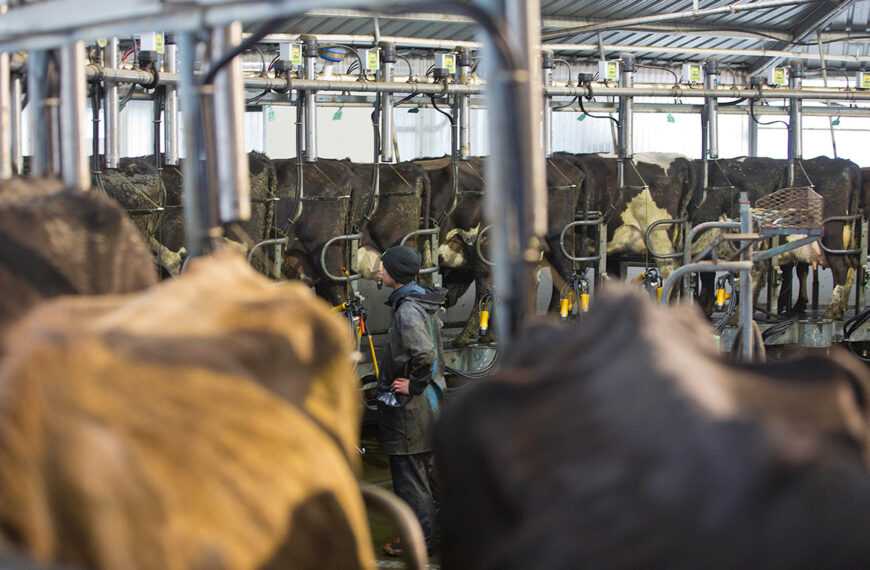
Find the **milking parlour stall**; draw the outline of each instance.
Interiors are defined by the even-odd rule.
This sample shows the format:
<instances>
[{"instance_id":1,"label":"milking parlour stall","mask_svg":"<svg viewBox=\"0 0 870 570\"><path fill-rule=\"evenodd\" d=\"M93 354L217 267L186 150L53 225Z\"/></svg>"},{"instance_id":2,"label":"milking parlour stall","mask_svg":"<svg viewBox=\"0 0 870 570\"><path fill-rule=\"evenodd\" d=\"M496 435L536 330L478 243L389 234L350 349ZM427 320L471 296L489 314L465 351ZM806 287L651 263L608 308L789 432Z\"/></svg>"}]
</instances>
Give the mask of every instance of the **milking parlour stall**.
<instances>
[{"instance_id":1,"label":"milking parlour stall","mask_svg":"<svg viewBox=\"0 0 870 570\"><path fill-rule=\"evenodd\" d=\"M865 529L870 499L870 308L867 304L870 202L870 0L680 0L671 3L539 0L194 0L0 0L0 556L0 567L113 569L276 568L802 568L870 566Z\"/></svg>"}]
</instances>

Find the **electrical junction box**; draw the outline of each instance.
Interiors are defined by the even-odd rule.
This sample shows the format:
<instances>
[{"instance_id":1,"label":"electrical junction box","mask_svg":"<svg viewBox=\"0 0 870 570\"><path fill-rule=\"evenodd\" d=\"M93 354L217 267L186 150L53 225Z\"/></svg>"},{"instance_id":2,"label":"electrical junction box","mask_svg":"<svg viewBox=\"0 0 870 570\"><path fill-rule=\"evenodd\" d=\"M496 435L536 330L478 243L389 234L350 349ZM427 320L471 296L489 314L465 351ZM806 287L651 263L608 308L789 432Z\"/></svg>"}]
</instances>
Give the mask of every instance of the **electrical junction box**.
<instances>
[{"instance_id":1,"label":"electrical junction box","mask_svg":"<svg viewBox=\"0 0 870 570\"><path fill-rule=\"evenodd\" d=\"M140 51L152 51L160 54L164 54L164 38L162 33L155 32L153 33L148 33L140 35L140 45L139 47Z\"/></svg>"},{"instance_id":2,"label":"electrical junction box","mask_svg":"<svg viewBox=\"0 0 870 570\"><path fill-rule=\"evenodd\" d=\"M436 54L435 59L435 63L434 67L447 70L448 74L453 74L456 72L455 57L455 53L446 53L444 54Z\"/></svg>"},{"instance_id":3,"label":"electrical junction box","mask_svg":"<svg viewBox=\"0 0 870 570\"><path fill-rule=\"evenodd\" d=\"M605 60L603 61L599 61L599 66L598 81L604 82L607 81L619 81L620 66L618 60Z\"/></svg>"},{"instance_id":4,"label":"electrical junction box","mask_svg":"<svg viewBox=\"0 0 870 570\"><path fill-rule=\"evenodd\" d=\"M379 50L374 48L370 49L365 49L359 50L359 54L362 61L365 71L369 71L374 72L378 70L380 66L379 54Z\"/></svg>"},{"instance_id":5,"label":"electrical junction box","mask_svg":"<svg viewBox=\"0 0 870 570\"><path fill-rule=\"evenodd\" d=\"M858 88L863 89L870 89L870 72L864 71L858 71Z\"/></svg>"},{"instance_id":6,"label":"electrical junction box","mask_svg":"<svg viewBox=\"0 0 870 570\"><path fill-rule=\"evenodd\" d=\"M682 67L682 82L691 84L696 83L701 83L703 80L702 65L699 63L685 63Z\"/></svg>"},{"instance_id":7,"label":"electrical junction box","mask_svg":"<svg viewBox=\"0 0 870 570\"><path fill-rule=\"evenodd\" d=\"M303 53L302 44L300 43L281 43L279 47L279 60L287 62L292 66L301 66L303 58L302 51Z\"/></svg>"},{"instance_id":8,"label":"electrical junction box","mask_svg":"<svg viewBox=\"0 0 870 570\"><path fill-rule=\"evenodd\" d=\"M775 86L784 86L788 84L788 77L787 68L783 67L776 67L770 71L770 75L768 79L768 84Z\"/></svg>"}]
</instances>

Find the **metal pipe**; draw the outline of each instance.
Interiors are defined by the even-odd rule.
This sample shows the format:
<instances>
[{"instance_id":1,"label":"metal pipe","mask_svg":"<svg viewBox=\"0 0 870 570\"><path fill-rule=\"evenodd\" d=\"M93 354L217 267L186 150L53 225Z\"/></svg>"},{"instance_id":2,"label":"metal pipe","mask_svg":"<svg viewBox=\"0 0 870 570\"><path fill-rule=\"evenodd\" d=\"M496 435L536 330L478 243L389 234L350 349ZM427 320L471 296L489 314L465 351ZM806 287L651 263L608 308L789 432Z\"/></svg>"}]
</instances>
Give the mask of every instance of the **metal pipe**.
<instances>
[{"instance_id":1,"label":"metal pipe","mask_svg":"<svg viewBox=\"0 0 870 570\"><path fill-rule=\"evenodd\" d=\"M633 108L632 110L633 98L629 95L621 95L619 107L619 157L623 159L633 159ZM622 68L619 82L620 88L632 88L634 83L634 76L636 69L634 55L625 53L621 54L622 64Z\"/></svg>"},{"instance_id":2,"label":"metal pipe","mask_svg":"<svg viewBox=\"0 0 870 570\"><path fill-rule=\"evenodd\" d=\"M828 86L828 80L827 69L825 61L825 57L822 44L821 33L817 31L817 42L820 59L820 67L822 72L823 84L826 89ZM834 158L838 158L837 148L833 120L829 115L828 120ZM859 287L855 289L862 289Z\"/></svg>"},{"instance_id":3,"label":"metal pipe","mask_svg":"<svg viewBox=\"0 0 870 570\"><path fill-rule=\"evenodd\" d=\"M747 11L805 4L807 0L757 0L749 3L733 3L720 7L661 14L616 20L597 24L549 32L541 34L543 40L555 39L587 33L599 31L618 29L641 24L654 23L686 19L695 19L699 17L722 14L731 14Z\"/></svg>"},{"instance_id":4,"label":"metal pipe","mask_svg":"<svg viewBox=\"0 0 870 570\"><path fill-rule=\"evenodd\" d=\"M235 58L215 75L213 102L214 114L212 118L216 136L214 141L217 161L216 167L219 214L221 222L229 222L249 219L251 214L250 197L250 179L248 173L248 159L244 143L244 88L242 82L240 61ZM213 29L211 37L213 54L215 58L242 42L242 26L240 22L235 22L226 26Z\"/></svg>"},{"instance_id":5,"label":"metal pipe","mask_svg":"<svg viewBox=\"0 0 870 570\"><path fill-rule=\"evenodd\" d=\"M324 79L292 79L292 87L285 78L256 77L245 77L244 84L247 89L260 90L268 88L283 91L290 87L294 89L337 92L413 94L429 95L460 94L479 95L484 93L485 88L483 84L462 85L458 84L413 83L405 81L386 82ZM714 97L719 98L755 98L771 94L769 90L760 91L755 88L721 87L715 90L682 87L678 85L663 87L637 87L629 88L595 85L593 94L586 86L564 86L554 85L543 90L550 97L558 96L609 97L617 96L654 97L673 99ZM776 99L793 99L855 101L870 101L870 91L824 89L816 88L797 91L789 89L776 89ZM148 70L106 69L91 63L87 68L89 80L113 79L119 82L151 83L154 75ZM176 74L162 73L160 77L159 84L177 84L180 77Z\"/></svg>"},{"instance_id":6,"label":"metal pipe","mask_svg":"<svg viewBox=\"0 0 870 570\"><path fill-rule=\"evenodd\" d=\"M304 157L306 162L316 162L318 153L316 132L317 128L316 117L316 90L307 88L304 92L305 122L305 142ZM304 69L305 79L310 81L314 80L316 72L317 48L317 39L313 36L306 35L301 37L304 43L303 47L304 61ZM294 81L294 87L299 84Z\"/></svg>"},{"instance_id":7,"label":"metal pipe","mask_svg":"<svg viewBox=\"0 0 870 570\"><path fill-rule=\"evenodd\" d=\"M691 273L698 272L735 271L751 270L753 262L739 261L737 262L722 262L718 263L706 262L702 262L684 265L674 270L668 278L663 282L660 298L660 303L667 303L670 298L671 291L676 283L683 277Z\"/></svg>"},{"instance_id":8,"label":"metal pipe","mask_svg":"<svg viewBox=\"0 0 870 570\"><path fill-rule=\"evenodd\" d=\"M84 41L78 41L60 48L60 101L61 171L63 183L67 186L88 190L92 184L87 162L85 127L85 108L87 85L85 70L86 55Z\"/></svg>"},{"instance_id":9,"label":"metal pipe","mask_svg":"<svg viewBox=\"0 0 870 570\"><path fill-rule=\"evenodd\" d=\"M548 158L552 157L553 151L553 144L552 140L553 128L553 111L551 105L551 98L544 93L543 108L543 145L545 156ZM541 50L542 61L543 81L545 88L552 85L553 77L553 70L555 66L554 57L554 53L549 50Z\"/></svg>"},{"instance_id":10,"label":"metal pipe","mask_svg":"<svg viewBox=\"0 0 870 570\"><path fill-rule=\"evenodd\" d=\"M802 104L800 99L792 99L789 103L788 148L788 159L789 163L788 182L789 187L795 185L795 161L802 159L802 115L801 110ZM804 74L802 61L793 61L791 67L789 81L789 88L794 91L800 91Z\"/></svg>"},{"instance_id":11,"label":"metal pipe","mask_svg":"<svg viewBox=\"0 0 870 570\"><path fill-rule=\"evenodd\" d=\"M471 157L470 140L470 95L454 95L459 101L459 156L460 160L467 161ZM460 48L458 56L458 68L459 70L458 83L464 85L469 85L471 65L471 51L465 48Z\"/></svg>"},{"instance_id":12,"label":"metal pipe","mask_svg":"<svg viewBox=\"0 0 870 570\"><path fill-rule=\"evenodd\" d=\"M165 117L164 135L165 141L164 150L166 165L177 165L179 161L179 150L178 146L179 134L179 111L177 86L171 85L167 87L164 113ZM165 71L169 73L177 73L177 44L168 42L165 47L164 59Z\"/></svg>"},{"instance_id":13,"label":"metal pipe","mask_svg":"<svg viewBox=\"0 0 870 570\"><path fill-rule=\"evenodd\" d=\"M710 97L705 98L707 111L706 121L708 125L708 129L707 134L708 138L707 153L710 159L714 160L718 158L719 151L718 142L718 101L716 97ZM719 66L717 58L707 58L706 65L705 86L708 91L715 91L718 87Z\"/></svg>"},{"instance_id":14,"label":"metal pipe","mask_svg":"<svg viewBox=\"0 0 870 570\"><path fill-rule=\"evenodd\" d=\"M30 176L35 177L45 177L49 172L51 157L51 140L45 105L48 89L47 76L48 54L44 51L33 51L29 53L27 68L27 91L29 99L30 113L29 111L31 153Z\"/></svg>"},{"instance_id":15,"label":"metal pipe","mask_svg":"<svg viewBox=\"0 0 870 570\"><path fill-rule=\"evenodd\" d=\"M12 177L11 134L10 130L11 116L11 94L10 81L11 71L9 53L0 53L0 180L5 180Z\"/></svg>"},{"instance_id":16,"label":"metal pipe","mask_svg":"<svg viewBox=\"0 0 870 570\"><path fill-rule=\"evenodd\" d=\"M20 75L16 73L11 77L11 102L10 125L11 161L12 164L13 174L20 176L23 174L23 149L22 126L22 80Z\"/></svg>"},{"instance_id":17,"label":"metal pipe","mask_svg":"<svg viewBox=\"0 0 870 570\"><path fill-rule=\"evenodd\" d=\"M748 262L749 266L740 270L740 295L741 323L743 334L743 347L742 354L744 362L751 362L753 358L754 345L753 330L753 296L751 276L752 256L752 247L751 243L742 250L740 262ZM752 220L750 206L747 192L743 191L740 195L740 232L748 235L752 230Z\"/></svg>"},{"instance_id":18,"label":"metal pipe","mask_svg":"<svg viewBox=\"0 0 870 570\"><path fill-rule=\"evenodd\" d=\"M104 143L105 163L106 168L114 169L118 168L120 158L119 141L119 99L117 82L112 79L107 78L104 83L105 144ZM118 37L113 37L107 40L106 51L106 64L114 69L119 63Z\"/></svg>"},{"instance_id":19,"label":"metal pipe","mask_svg":"<svg viewBox=\"0 0 870 570\"><path fill-rule=\"evenodd\" d=\"M197 83L194 73L197 43L193 32L180 32L178 36L181 75L180 73L179 93L181 106L185 111L182 116L185 136L184 143L186 159L182 167L185 232L185 241L189 257L202 255L207 235L206 215L207 197L202 191L200 171L201 159L197 142L200 125L200 113Z\"/></svg>"},{"instance_id":20,"label":"metal pipe","mask_svg":"<svg viewBox=\"0 0 870 570\"><path fill-rule=\"evenodd\" d=\"M511 53L501 52L491 37L486 37L485 52L498 56L482 59L491 80L487 92L490 116L501 118L489 122L491 153L486 163L487 187L490 191L485 193L485 218L493 224L494 279L497 292L496 309L500 345L510 347L527 321L534 313L534 279L532 270L539 256L534 243L546 233L546 187L544 175L545 162L541 148L533 142L538 129L537 118L541 111L542 89L535 52L540 42L540 3L535 0L482 0L476 4L505 24L506 47Z\"/></svg>"},{"instance_id":21,"label":"metal pipe","mask_svg":"<svg viewBox=\"0 0 870 570\"><path fill-rule=\"evenodd\" d=\"M381 131L380 135L381 147L381 161L389 163L394 162L394 157L392 141L393 123L393 94L386 93L381 95L381 107L380 111L381 119ZM394 65L397 60L396 56L395 45L389 42L381 42L381 80L385 82L393 82L393 77Z\"/></svg>"}]
</instances>

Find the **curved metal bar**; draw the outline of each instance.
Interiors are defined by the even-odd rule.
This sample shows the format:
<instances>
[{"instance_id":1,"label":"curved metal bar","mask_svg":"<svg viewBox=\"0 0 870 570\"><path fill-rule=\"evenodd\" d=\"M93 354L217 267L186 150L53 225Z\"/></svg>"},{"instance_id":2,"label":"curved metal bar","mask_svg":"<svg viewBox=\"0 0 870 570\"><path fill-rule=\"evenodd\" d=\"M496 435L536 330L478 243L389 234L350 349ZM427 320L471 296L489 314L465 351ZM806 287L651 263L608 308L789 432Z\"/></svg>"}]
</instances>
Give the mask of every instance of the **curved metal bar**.
<instances>
[{"instance_id":1,"label":"curved metal bar","mask_svg":"<svg viewBox=\"0 0 870 570\"><path fill-rule=\"evenodd\" d=\"M418 235L435 235L437 236L440 230L438 227L425 229L416 230L404 236L400 243L400 245L404 246L407 240ZM419 274L429 274L437 272L439 268L437 262L437 252L432 252L436 259L435 265L431 267L423 268L419 271Z\"/></svg>"},{"instance_id":2,"label":"curved metal bar","mask_svg":"<svg viewBox=\"0 0 870 570\"><path fill-rule=\"evenodd\" d=\"M846 249L838 250L831 249L826 247L821 239L819 239L819 246L825 253L837 255L854 254L858 254L862 253L861 248ZM841 222L845 223L859 220L863 217L859 214L855 215L843 216L833 216L822 220L822 227L829 223L836 222Z\"/></svg>"},{"instance_id":3,"label":"curved metal bar","mask_svg":"<svg viewBox=\"0 0 870 570\"><path fill-rule=\"evenodd\" d=\"M386 490L371 484L361 483L360 490L366 507L371 510L375 510L392 518L398 528L403 547L406 553L405 561L408 569L425 570L428 565L428 559L423 532L419 522L410 507L395 495Z\"/></svg>"},{"instance_id":4,"label":"curved metal bar","mask_svg":"<svg viewBox=\"0 0 870 570\"><path fill-rule=\"evenodd\" d=\"M600 260L600 254L595 256L576 257L568 253L564 242L567 231L571 228L577 226L596 226L600 224L601 219L593 219L589 220L582 220L571 222L564 227L560 235L560 248L564 256L568 259L574 262L592 262Z\"/></svg>"},{"instance_id":5,"label":"curved metal bar","mask_svg":"<svg viewBox=\"0 0 870 570\"><path fill-rule=\"evenodd\" d=\"M439 228L430 228L426 229L416 230L404 236L400 243L401 247L405 245L407 240L408 240L412 237L419 235L435 235L439 232Z\"/></svg>"},{"instance_id":6,"label":"curved metal bar","mask_svg":"<svg viewBox=\"0 0 870 570\"><path fill-rule=\"evenodd\" d=\"M289 243L289 237L285 237L281 238L277 238L265 240L257 243L249 250L247 259L249 263L252 261L253 255L256 250L267 245L280 244L285 244L285 245Z\"/></svg>"},{"instance_id":7,"label":"curved metal bar","mask_svg":"<svg viewBox=\"0 0 870 570\"><path fill-rule=\"evenodd\" d=\"M475 244L477 254L483 263L489 266L494 266L494 263L487 259L482 252L481 247L481 243L483 235L495 225L491 224L486 226L478 233Z\"/></svg>"},{"instance_id":8,"label":"curved metal bar","mask_svg":"<svg viewBox=\"0 0 870 570\"><path fill-rule=\"evenodd\" d=\"M325 243L321 251L320 259L321 265L321 269L328 278L334 281L353 281L361 279L362 275L357 274L342 276L336 276L330 273L326 266L326 254L330 246L339 241L348 241L361 238L362 234L356 233L358 234L349 234L337 236L331 239Z\"/></svg>"},{"instance_id":9,"label":"curved metal bar","mask_svg":"<svg viewBox=\"0 0 870 570\"><path fill-rule=\"evenodd\" d=\"M722 262L718 263L706 262L702 262L684 265L678 268L672 273L663 284L660 299L660 303L667 303L674 285L681 278L689 273L698 272L735 271L747 271L752 269L753 263L748 261L737 261L735 262Z\"/></svg>"},{"instance_id":10,"label":"curved metal bar","mask_svg":"<svg viewBox=\"0 0 870 570\"><path fill-rule=\"evenodd\" d=\"M696 225L689 231L684 241L684 253L683 251L684 264L689 264L691 260L691 246L693 241L696 236L712 229L740 229L740 222L723 222L707 222Z\"/></svg>"},{"instance_id":11,"label":"curved metal bar","mask_svg":"<svg viewBox=\"0 0 870 570\"><path fill-rule=\"evenodd\" d=\"M687 218L683 217L678 219L669 219L657 220L648 226L644 238L644 244L649 255L655 258L664 259L677 259L683 257L683 253L678 252L667 254L661 254L654 251L649 244L649 238L651 233L657 226L667 224L678 224L687 222Z\"/></svg>"}]
</instances>

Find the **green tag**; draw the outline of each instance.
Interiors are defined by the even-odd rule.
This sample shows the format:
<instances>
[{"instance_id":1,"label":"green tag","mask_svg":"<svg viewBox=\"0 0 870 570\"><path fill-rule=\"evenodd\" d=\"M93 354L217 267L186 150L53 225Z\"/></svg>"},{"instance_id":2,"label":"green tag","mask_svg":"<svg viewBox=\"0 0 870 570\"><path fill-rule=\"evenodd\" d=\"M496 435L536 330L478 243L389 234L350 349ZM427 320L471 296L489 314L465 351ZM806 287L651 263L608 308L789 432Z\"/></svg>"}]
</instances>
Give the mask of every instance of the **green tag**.
<instances>
[{"instance_id":1,"label":"green tag","mask_svg":"<svg viewBox=\"0 0 870 570\"><path fill-rule=\"evenodd\" d=\"M582 114L579 114L576 120L581 122L584 121L587 115L584 113L580 113Z\"/></svg>"},{"instance_id":2,"label":"green tag","mask_svg":"<svg viewBox=\"0 0 870 570\"><path fill-rule=\"evenodd\" d=\"M337 121L341 119L343 114L343 111L341 107L339 107L332 117L332 121Z\"/></svg>"},{"instance_id":3,"label":"green tag","mask_svg":"<svg viewBox=\"0 0 870 570\"><path fill-rule=\"evenodd\" d=\"M832 121L831 125L834 126L838 126L840 123L840 118L838 117Z\"/></svg>"},{"instance_id":4,"label":"green tag","mask_svg":"<svg viewBox=\"0 0 870 570\"><path fill-rule=\"evenodd\" d=\"M419 113L419 108L415 107L408 109L408 113L412 113L414 114Z\"/></svg>"},{"instance_id":5,"label":"green tag","mask_svg":"<svg viewBox=\"0 0 870 570\"><path fill-rule=\"evenodd\" d=\"M670 123L675 123L675 119L671 113L668 113L667 116L667 122Z\"/></svg>"},{"instance_id":6,"label":"green tag","mask_svg":"<svg viewBox=\"0 0 870 570\"><path fill-rule=\"evenodd\" d=\"M272 106L270 104L267 108L267 121L272 123L275 119L275 113Z\"/></svg>"}]
</instances>

